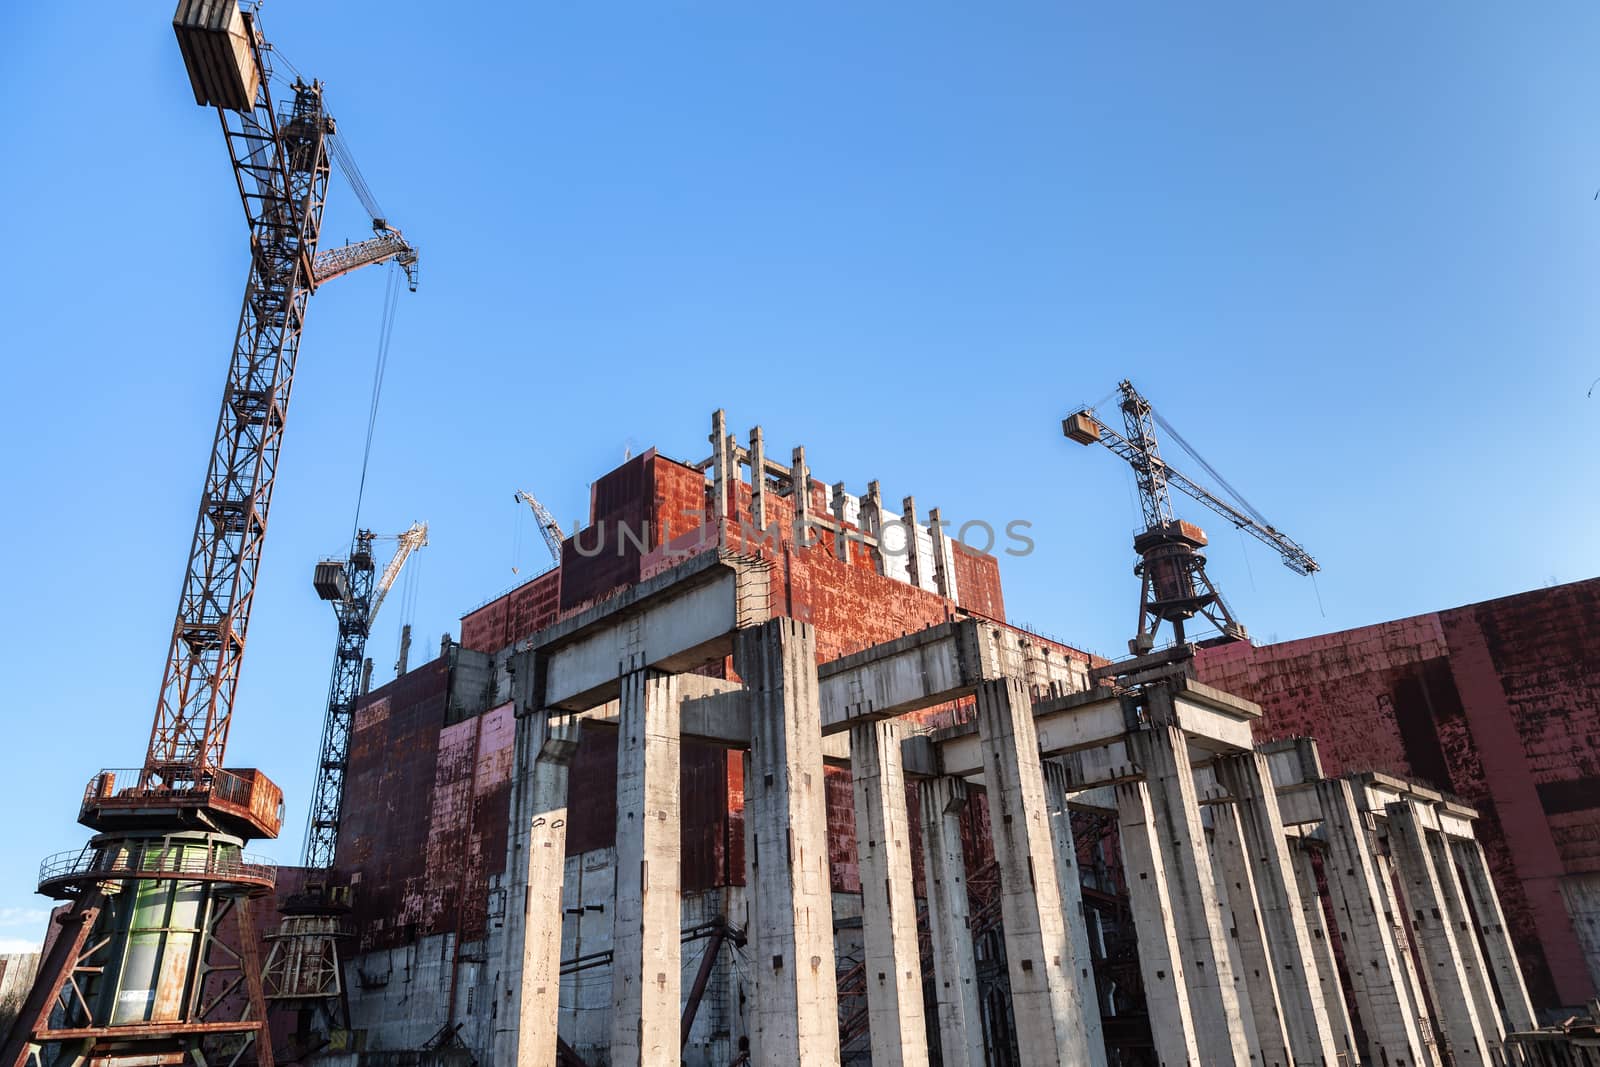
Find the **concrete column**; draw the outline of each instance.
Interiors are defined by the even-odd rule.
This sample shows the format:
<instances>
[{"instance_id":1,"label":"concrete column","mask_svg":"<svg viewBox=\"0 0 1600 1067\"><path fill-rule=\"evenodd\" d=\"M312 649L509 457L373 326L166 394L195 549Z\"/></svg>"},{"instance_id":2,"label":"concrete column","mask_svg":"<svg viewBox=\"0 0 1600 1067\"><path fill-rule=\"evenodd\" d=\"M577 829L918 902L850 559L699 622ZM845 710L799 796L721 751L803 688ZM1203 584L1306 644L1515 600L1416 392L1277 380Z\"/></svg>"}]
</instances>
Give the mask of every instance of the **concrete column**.
<instances>
[{"instance_id":1,"label":"concrete column","mask_svg":"<svg viewBox=\"0 0 1600 1067\"><path fill-rule=\"evenodd\" d=\"M1219 782L1233 799L1242 849L1228 862L1244 864L1237 877L1251 879L1278 1008L1292 1061L1303 1064L1333 1063L1337 1051L1327 1009L1321 993L1316 955L1306 923L1287 839L1266 757L1254 751L1219 758L1213 767ZM1257 1000L1256 985L1251 985L1252 1005Z\"/></svg>"},{"instance_id":2,"label":"concrete column","mask_svg":"<svg viewBox=\"0 0 1600 1067\"><path fill-rule=\"evenodd\" d=\"M935 589L941 595L951 599L956 597L955 583L950 570L949 550L944 529L945 524L940 509L934 508L929 511L929 527L932 546L932 566Z\"/></svg>"},{"instance_id":3,"label":"concrete column","mask_svg":"<svg viewBox=\"0 0 1600 1067\"><path fill-rule=\"evenodd\" d=\"M867 550L878 574L885 574L886 570L882 545L884 518L880 483L876 480L868 482L867 491L861 500L859 526L870 543Z\"/></svg>"},{"instance_id":4,"label":"concrete column","mask_svg":"<svg viewBox=\"0 0 1600 1067\"><path fill-rule=\"evenodd\" d=\"M945 1067L983 1067L987 1063L977 991L975 954L970 929L970 912L959 813L967 800L967 785L959 778L932 778L919 781L927 904L935 975L935 991L942 1060Z\"/></svg>"},{"instance_id":5,"label":"concrete column","mask_svg":"<svg viewBox=\"0 0 1600 1067\"><path fill-rule=\"evenodd\" d=\"M852 538L846 528L846 494L845 483L841 481L833 485L831 494L832 514L836 524L835 537L835 555L841 562L849 563L851 559L851 546Z\"/></svg>"},{"instance_id":6,"label":"concrete column","mask_svg":"<svg viewBox=\"0 0 1600 1067\"><path fill-rule=\"evenodd\" d=\"M932 578L931 561L923 556L918 531L919 529L914 496L905 496L902 502L902 519L905 530L905 541L906 562L910 584L924 588L932 588Z\"/></svg>"},{"instance_id":7,"label":"concrete column","mask_svg":"<svg viewBox=\"0 0 1600 1067\"><path fill-rule=\"evenodd\" d=\"M977 688L977 717L992 838L999 871L1002 915L1018 1048L1027 1063L1083 1065L1090 1061L1083 1025L1086 1009L1065 926L1038 745L1028 694L1020 678L1008 677L984 682Z\"/></svg>"},{"instance_id":8,"label":"concrete column","mask_svg":"<svg viewBox=\"0 0 1600 1067\"><path fill-rule=\"evenodd\" d=\"M1248 1064L1250 1057L1228 952L1228 947L1184 734L1178 726L1158 724L1126 735L1129 754L1145 775L1172 908L1171 915L1183 961L1183 976L1199 1047L1205 1052L1207 1065ZM1158 703L1171 698L1165 689L1153 688L1145 692L1152 703L1151 714L1158 721L1168 716Z\"/></svg>"},{"instance_id":9,"label":"concrete column","mask_svg":"<svg viewBox=\"0 0 1600 1067\"><path fill-rule=\"evenodd\" d=\"M562 889L565 861L568 768L577 744L577 720L565 717L553 720L542 710L516 719L516 761L508 861L505 955L502 961L501 1002L495 1035L496 1064L541 1067L554 1059L558 1032L562 925Z\"/></svg>"},{"instance_id":10,"label":"concrete column","mask_svg":"<svg viewBox=\"0 0 1600 1067\"><path fill-rule=\"evenodd\" d=\"M763 431L759 425L751 429L748 436L750 457L752 501L751 508L752 520L756 529L764 533L767 527L765 452Z\"/></svg>"},{"instance_id":11,"label":"concrete column","mask_svg":"<svg viewBox=\"0 0 1600 1067\"><path fill-rule=\"evenodd\" d=\"M1072 956L1072 969L1081 1006L1081 1018L1090 1067L1105 1067L1107 1063L1099 995L1093 970L1093 959L1089 945L1087 921L1082 900L1082 882L1067 796L1067 771L1060 763L1047 761L1042 765L1057 877L1062 901L1062 910Z\"/></svg>"},{"instance_id":12,"label":"concrete column","mask_svg":"<svg viewBox=\"0 0 1600 1067\"><path fill-rule=\"evenodd\" d=\"M1480 1017L1481 997L1475 994L1479 977L1473 974L1475 946L1470 952L1457 935L1462 930L1452 916L1453 879L1438 869L1421 813L1413 800L1404 800L1386 805L1386 819L1390 849L1405 896L1410 924L1425 964L1425 976L1453 1065L1463 1067L1492 1063L1491 1052L1499 1043Z\"/></svg>"},{"instance_id":13,"label":"concrete column","mask_svg":"<svg viewBox=\"0 0 1600 1067\"><path fill-rule=\"evenodd\" d=\"M1253 1062L1268 1067L1289 1067L1288 1040L1279 1006L1276 976L1256 893L1255 879L1247 857L1238 813L1233 803L1221 802L1208 805L1205 811L1212 825L1208 844L1215 871L1215 880L1230 950L1229 955L1244 1031Z\"/></svg>"},{"instance_id":14,"label":"concrete column","mask_svg":"<svg viewBox=\"0 0 1600 1067\"><path fill-rule=\"evenodd\" d=\"M1329 1060L1330 1064L1355 1064L1359 1062L1359 1053L1333 946L1334 935L1328 926L1311 856L1304 845L1291 845L1291 854L1295 867L1297 889L1303 915L1316 963L1317 998L1324 1007L1329 1023L1331 1039L1342 1060Z\"/></svg>"},{"instance_id":15,"label":"concrete column","mask_svg":"<svg viewBox=\"0 0 1600 1067\"><path fill-rule=\"evenodd\" d=\"M850 741L858 863L863 901L864 959L873 1067L927 1064L928 1058L905 780L901 758L902 724L894 720L861 723L851 728Z\"/></svg>"},{"instance_id":16,"label":"concrete column","mask_svg":"<svg viewBox=\"0 0 1600 1067\"><path fill-rule=\"evenodd\" d=\"M736 475L733 465L724 409L718 409L713 413L710 440L712 447L712 501L708 523L714 525L718 532L718 545L726 545L726 518L730 513L728 492L730 483Z\"/></svg>"},{"instance_id":17,"label":"concrete column","mask_svg":"<svg viewBox=\"0 0 1600 1067\"><path fill-rule=\"evenodd\" d=\"M757 985L754 1011L758 1064L788 1067L800 1063L828 1067L839 1063L837 1000L823 768L814 633L810 625L784 617L736 633L734 663L751 696L751 746L746 756L747 891L753 901L750 955Z\"/></svg>"},{"instance_id":18,"label":"concrete column","mask_svg":"<svg viewBox=\"0 0 1600 1067\"><path fill-rule=\"evenodd\" d=\"M803 446L796 446L792 452L791 474L794 529L791 534L798 547L808 547L814 543L816 532L812 524L812 502L810 488L811 477Z\"/></svg>"},{"instance_id":19,"label":"concrete column","mask_svg":"<svg viewBox=\"0 0 1600 1067\"><path fill-rule=\"evenodd\" d=\"M1171 918L1172 908L1162 851L1157 840L1157 824L1145 781L1119 783L1114 787L1119 821L1119 834L1125 878L1129 892L1147 1008L1157 1056L1161 1067L1201 1064L1193 1018L1185 986L1183 958Z\"/></svg>"},{"instance_id":20,"label":"concrete column","mask_svg":"<svg viewBox=\"0 0 1600 1067\"><path fill-rule=\"evenodd\" d=\"M1486 962L1491 972L1503 1009L1506 1029L1512 1033L1535 1029L1537 1024L1516 953L1482 848L1477 840L1451 838L1450 847L1472 907L1487 956Z\"/></svg>"},{"instance_id":21,"label":"concrete column","mask_svg":"<svg viewBox=\"0 0 1600 1067\"><path fill-rule=\"evenodd\" d=\"M679 755L679 696L676 676L641 668L623 676L619 704L615 905L614 909L610 1062L617 1067L643 1067L677 1060L680 1048L681 966Z\"/></svg>"},{"instance_id":22,"label":"concrete column","mask_svg":"<svg viewBox=\"0 0 1600 1067\"><path fill-rule=\"evenodd\" d=\"M1409 946L1397 941L1390 919L1391 895L1380 877L1363 819L1348 781L1335 779L1318 782L1315 786L1323 819L1322 831L1327 845L1324 869L1356 1007L1367 1042L1365 1061L1397 1067L1434 1067L1436 1060L1423 1036L1429 1025L1419 1012L1410 992Z\"/></svg>"}]
</instances>

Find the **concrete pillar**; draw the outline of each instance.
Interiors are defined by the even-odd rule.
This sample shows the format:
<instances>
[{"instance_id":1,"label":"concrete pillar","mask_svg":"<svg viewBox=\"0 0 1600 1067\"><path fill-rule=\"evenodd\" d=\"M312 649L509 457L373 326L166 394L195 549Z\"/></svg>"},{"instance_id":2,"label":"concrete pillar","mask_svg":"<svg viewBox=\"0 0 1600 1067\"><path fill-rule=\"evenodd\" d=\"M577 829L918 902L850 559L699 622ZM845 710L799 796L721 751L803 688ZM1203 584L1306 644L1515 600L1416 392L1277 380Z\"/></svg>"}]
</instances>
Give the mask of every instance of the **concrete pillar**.
<instances>
[{"instance_id":1,"label":"concrete pillar","mask_svg":"<svg viewBox=\"0 0 1600 1067\"><path fill-rule=\"evenodd\" d=\"M1316 955L1306 923L1286 834L1266 757L1254 751L1219 758L1213 766L1217 779L1232 798L1242 848L1228 863L1243 863L1243 870L1235 876L1251 880L1278 1007L1291 1061L1303 1064L1333 1063L1337 1050L1327 1008L1321 993ZM1252 1005L1256 999L1256 984L1251 985Z\"/></svg>"},{"instance_id":2,"label":"concrete pillar","mask_svg":"<svg viewBox=\"0 0 1600 1067\"><path fill-rule=\"evenodd\" d=\"M811 477L803 446L796 446L792 452L791 474L794 529L791 534L798 547L808 547L816 542L816 532L812 524L812 502L810 488Z\"/></svg>"},{"instance_id":3,"label":"concrete pillar","mask_svg":"<svg viewBox=\"0 0 1600 1067\"><path fill-rule=\"evenodd\" d=\"M1201 1064L1192 1013L1185 987L1183 957L1172 920L1172 904L1148 786L1142 781L1131 781L1114 786L1125 881L1128 887L1147 1007L1157 1056L1161 1067Z\"/></svg>"},{"instance_id":4,"label":"concrete pillar","mask_svg":"<svg viewBox=\"0 0 1600 1067\"><path fill-rule=\"evenodd\" d=\"M980 683L976 695L977 717L992 840L999 870L1002 915L1018 1048L1028 1063L1088 1064L1089 1052L1082 1022L1086 1009L1065 926L1038 745L1028 694L1020 678L1008 677Z\"/></svg>"},{"instance_id":5,"label":"concrete pillar","mask_svg":"<svg viewBox=\"0 0 1600 1067\"><path fill-rule=\"evenodd\" d=\"M956 597L954 578L950 571L950 565L948 541L944 529L945 524L940 509L934 508L929 511L929 527L932 546L932 566L935 589L940 595L953 599Z\"/></svg>"},{"instance_id":6,"label":"concrete pillar","mask_svg":"<svg viewBox=\"0 0 1600 1067\"><path fill-rule=\"evenodd\" d=\"M867 550L878 574L887 574L882 544L884 521L885 521L880 484L876 479L868 483L867 490L860 503L859 525L869 546Z\"/></svg>"},{"instance_id":7,"label":"concrete pillar","mask_svg":"<svg viewBox=\"0 0 1600 1067\"><path fill-rule=\"evenodd\" d=\"M577 719L568 717L553 719L543 710L517 718L515 773L508 853L508 882L500 1009L495 1034L495 1063L542 1067L554 1059L558 1032L562 924L562 889L565 861L568 768L577 744Z\"/></svg>"},{"instance_id":8,"label":"concrete pillar","mask_svg":"<svg viewBox=\"0 0 1600 1067\"><path fill-rule=\"evenodd\" d=\"M970 911L959 815L968 798L966 783L957 778L932 778L919 781L927 905L935 975L935 995L943 1065L947 1067L985 1067L985 1049L977 989L975 954L970 929Z\"/></svg>"},{"instance_id":9,"label":"concrete pillar","mask_svg":"<svg viewBox=\"0 0 1600 1067\"><path fill-rule=\"evenodd\" d=\"M754 1007L756 1067L804 1064L826 1067L839 1064L838 1010L814 630L811 625L784 617L736 633L733 665L751 693L751 745L745 757L745 815L747 830L747 892L753 901L749 949L757 987Z\"/></svg>"},{"instance_id":10,"label":"concrete pillar","mask_svg":"<svg viewBox=\"0 0 1600 1067\"><path fill-rule=\"evenodd\" d=\"M751 506L752 520L756 529L764 533L767 528L767 501L764 438L761 426L751 428L748 436L750 457L752 502Z\"/></svg>"},{"instance_id":11,"label":"concrete pillar","mask_svg":"<svg viewBox=\"0 0 1600 1067\"><path fill-rule=\"evenodd\" d=\"M1295 867L1297 890L1303 915L1316 963L1316 996L1325 1009L1334 1048L1342 1058L1329 1063L1354 1064L1359 1063L1359 1052L1333 945L1333 932L1329 929L1311 855L1303 845L1291 845L1291 855Z\"/></svg>"},{"instance_id":12,"label":"concrete pillar","mask_svg":"<svg viewBox=\"0 0 1600 1067\"><path fill-rule=\"evenodd\" d=\"M718 545L726 545L726 519L730 512L728 491L731 481L735 480L729 437L727 431L725 410L719 408L713 413L710 440L712 447L712 482L710 515L707 524L713 524L718 531Z\"/></svg>"},{"instance_id":13,"label":"concrete pillar","mask_svg":"<svg viewBox=\"0 0 1600 1067\"><path fill-rule=\"evenodd\" d=\"M906 562L910 585L932 589L932 577L931 562L923 554L918 533L919 529L914 496L905 496L902 502L902 521L904 525Z\"/></svg>"},{"instance_id":14,"label":"concrete pillar","mask_svg":"<svg viewBox=\"0 0 1600 1067\"><path fill-rule=\"evenodd\" d=\"M846 527L846 512L847 504L845 483L841 481L832 485L831 500L831 512L836 524L835 537L835 553L839 561L850 563L852 538Z\"/></svg>"},{"instance_id":15,"label":"concrete pillar","mask_svg":"<svg viewBox=\"0 0 1600 1067\"><path fill-rule=\"evenodd\" d=\"M901 758L902 724L894 720L861 723L851 728L850 749L859 875L862 888L864 959L873 1067L927 1064L928 1054L905 782Z\"/></svg>"},{"instance_id":16,"label":"concrete pillar","mask_svg":"<svg viewBox=\"0 0 1600 1067\"><path fill-rule=\"evenodd\" d=\"M619 704L616 849L610 1062L616 1067L641 1067L675 1061L680 1051L681 965L679 755L679 694L676 676L642 668L623 675Z\"/></svg>"},{"instance_id":17,"label":"concrete pillar","mask_svg":"<svg viewBox=\"0 0 1600 1067\"><path fill-rule=\"evenodd\" d=\"M1093 959L1089 945L1087 919L1082 901L1082 882L1067 796L1067 771L1058 762L1046 762L1042 765L1055 863L1072 961L1072 970L1078 990L1089 1067L1106 1067L1107 1062L1099 995L1093 970Z\"/></svg>"},{"instance_id":18,"label":"concrete pillar","mask_svg":"<svg viewBox=\"0 0 1600 1067\"><path fill-rule=\"evenodd\" d=\"M1251 1060L1266 1067L1289 1067L1288 1042L1278 1002L1276 976L1256 894L1255 880L1248 860L1236 808L1231 803L1221 802L1208 805L1205 811L1212 826L1208 842L1229 948L1229 960Z\"/></svg>"},{"instance_id":19,"label":"concrete pillar","mask_svg":"<svg viewBox=\"0 0 1600 1067\"><path fill-rule=\"evenodd\" d=\"M1335 779L1318 782L1315 787L1323 820L1322 832L1327 846L1324 869L1356 1007L1367 1041L1365 1061L1397 1067L1434 1067L1436 1060L1423 1036L1430 1024L1422 1017L1411 994L1409 947L1396 939L1390 917L1391 895L1379 874L1363 819L1348 781Z\"/></svg>"},{"instance_id":20,"label":"concrete pillar","mask_svg":"<svg viewBox=\"0 0 1600 1067\"><path fill-rule=\"evenodd\" d=\"M1475 840L1451 838L1450 847L1464 887L1468 895L1487 956L1486 960L1501 1000L1506 1028L1511 1033L1536 1029L1537 1024L1516 953L1481 845Z\"/></svg>"},{"instance_id":21,"label":"concrete pillar","mask_svg":"<svg viewBox=\"0 0 1600 1067\"><path fill-rule=\"evenodd\" d=\"M1199 1047L1205 1052L1207 1065L1248 1064L1250 1056L1228 953L1228 948L1184 732L1176 725L1155 725L1127 734L1128 753L1145 774L1171 905L1171 917L1182 956L1183 976ZM1160 706L1171 697L1166 689L1146 689L1152 720L1168 719L1170 708Z\"/></svg>"},{"instance_id":22,"label":"concrete pillar","mask_svg":"<svg viewBox=\"0 0 1600 1067\"><path fill-rule=\"evenodd\" d=\"M1454 1067L1471 1067L1492 1062L1491 1051L1499 1046L1498 1038L1480 1017L1481 997L1476 994L1481 977L1473 974L1475 945L1469 950L1457 933L1466 933L1452 916L1453 876L1439 870L1421 813L1414 801L1404 800L1386 805L1386 820L1390 850L1405 897L1409 922L1425 964L1425 978Z\"/></svg>"}]
</instances>

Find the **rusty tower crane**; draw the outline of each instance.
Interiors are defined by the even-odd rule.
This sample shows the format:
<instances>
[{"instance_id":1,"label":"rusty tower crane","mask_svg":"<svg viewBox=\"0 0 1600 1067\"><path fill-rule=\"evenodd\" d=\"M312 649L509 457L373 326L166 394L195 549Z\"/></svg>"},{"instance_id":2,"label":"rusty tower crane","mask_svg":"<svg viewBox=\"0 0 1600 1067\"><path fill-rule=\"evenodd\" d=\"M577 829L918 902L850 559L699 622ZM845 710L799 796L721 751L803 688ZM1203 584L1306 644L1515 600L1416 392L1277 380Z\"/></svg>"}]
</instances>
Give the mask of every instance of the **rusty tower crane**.
<instances>
[{"instance_id":1,"label":"rusty tower crane","mask_svg":"<svg viewBox=\"0 0 1600 1067\"><path fill-rule=\"evenodd\" d=\"M260 966L249 901L272 892L276 868L243 852L248 840L276 837L282 822L282 791L257 769L224 769L224 758L307 300L321 283L369 264L396 261L415 288L416 250L375 212L373 239L318 254L330 155L341 155L320 82L296 79L282 108L272 99L270 53L253 14L241 11L236 0L180 0L173 24L198 105L216 108L248 225L251 264L147 751L138 769L98 772L85 790L78 820L96 833L85 847L45 860L38 891L71 904L0 1055L0 1067L15 1067L33 1058L48 1067L254 1063L271 1067Z\"/></svg>"},{"instance_id":2,"label":"rusty tower crane","mask_svg":"<svg viewBox=\"0 0 1600 1067\"><path fill-rule=\"evenodd\" d=\"M1142 655L1154 650L1157 631L1163 621L1170 623L1177 644L1185 643L1185 622L1198 614L1212 623L1226 640L1245 640L1248 631L1236 620L1205 572L1206 535L1200 527L1175 517L1168 486L1176 488L1279 553L1286 566L1303 576L1315 573L1321 566L1299 545L1276 529L1184 441L1127 379L1118 384L1124 432L1119 433L1098 417L1094 408L1083 408L1063 420L1064 436L1083 445L1101 444L1130 464L1135 474L1145 529L1134 538L1134 548L1140 559L1134 570L1142 582L1138 632L1129 645L1131 654ZM1161 456L1155 431L1158 424L1239 503L1235 507L1165 462Z\"/></svg>"},{"instance_id":3,"label":"rusty tower crane","mask_svg":"<svg viewBox=\"0 0 1600 1067\"><path fill-rule=\"evenodd\" d=\"M528 505L532 512L546 546L552 557L555 566L560 566L562 559L562 546L565 536L559 523L551 512L532 494L523 490L516 490L515 501Z\"/></svg>"}]
</instances>

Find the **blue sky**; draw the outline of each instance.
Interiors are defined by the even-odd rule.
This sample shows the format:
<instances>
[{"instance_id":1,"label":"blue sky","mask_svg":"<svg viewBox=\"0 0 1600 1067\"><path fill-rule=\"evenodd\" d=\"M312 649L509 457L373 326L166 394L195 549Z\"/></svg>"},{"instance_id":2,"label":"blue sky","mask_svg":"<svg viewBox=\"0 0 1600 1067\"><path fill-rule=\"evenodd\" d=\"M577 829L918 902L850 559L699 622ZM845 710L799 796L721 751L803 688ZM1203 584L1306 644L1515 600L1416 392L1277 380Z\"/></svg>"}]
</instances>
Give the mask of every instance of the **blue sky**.
<instances>
[{"instance_id":1,"label":"blue sky","mask_svg":"<svg viewBox=\"0 0 1600 1067\"><path fill-rule=\"evenodd\" d=\"M1594 574L1597 338L1600 10L1590 5L1376 5L809 3L522 4L469 15L432 4L271 1L264 25L296 67L327 80L330 105L387 212L423 247L423 288L401 305L363 519L384 532L427 518L434 541L417 559L411 610L421 648L540 559L511 492L530 486L569 523L628 443L698 460L715 406L741 431L760 421L775 453L804 442L817 477L916 497L954 520L1032 521L1038 550L1003 567L1012 618L1105 654L1121 649L1135 622L1131 477L1109 454L1062 441L1058 418L1130 376L1208 459L1327 568L1315 587L1181 500L1178 510L1213 530L1212 573L1254 634L1288 640ZM0 795L0 946L39 937L45 901L31 894L36 860L85 840L72 818L90 773L141 761L246 266L245 234L215 117L193 105L163 5L93 4L0 7L0 76L12 105L0 130L5 378L0 395L0 544L6 562L0 644L12 684ZM331 283L312 302L229 760L266 769L290 795L285 837L262 851L297 857L331 654L333 617L310 589L310 566L348 539L384 280L376 270ZM343 190L330 205L325 239L364 236L361 210ZM392 599L369 649L387 678L404 604Z\"/></svg>"}]
</instances>

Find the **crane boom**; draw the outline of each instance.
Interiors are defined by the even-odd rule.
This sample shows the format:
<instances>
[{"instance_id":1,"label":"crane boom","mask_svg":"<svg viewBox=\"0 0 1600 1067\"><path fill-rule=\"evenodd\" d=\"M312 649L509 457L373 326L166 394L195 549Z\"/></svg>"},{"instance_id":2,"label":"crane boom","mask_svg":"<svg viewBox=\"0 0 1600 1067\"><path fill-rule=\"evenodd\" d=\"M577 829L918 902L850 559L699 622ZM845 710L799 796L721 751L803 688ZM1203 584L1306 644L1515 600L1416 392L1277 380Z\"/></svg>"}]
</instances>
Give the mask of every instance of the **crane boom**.
<instances>
[{"instance_id":1,"label":"crane boom","mask_svg":"<svg viewBox=\"0 0 1600 1067\"><path fill-rule=\"evenodd\" d=\"M1298 544L1272 527L1256 521L1180 472L1158 460L1163 481L1177 488L1187 496L1202 504L1278 553L1287 567L1303 576L1321 570L1320 565ZM1138 469L1142 457L1140 448L1126 437L1095 418L1101 444Z\"/></svg>"},{"instance_id":2,"label":"crane boom","mask_svg":"<svg viewBox=\"0 0 1600 1067\"><path fill-rule=\"evenodd\" d=\"M313 263L313 283L318 286L368 265L392 260L398 263L406 270L411 291L416 291L418 252L403 236L399 230L375 225L379 235L362 241L349 243L317 254Z\"/></svg>"},{"instance_id":3,"label":"crane boom","mask_svg":"<svg viewBox=\"0 0 1600 1067\"><path fill-rule=\"evenodd\" d=\"M314 869L332 868L335 857L354 708L361 694L365 647L374 621L386 595L413 552L427 544L428 524L417 521L396 538L396 550L376 582L373 546L378 537L369 530L358 530L349 558L325 560L316 565L313 584L321 598L332 601L338 625L335 659L330 680L323 733L306 830L302 865Z\"/></svg>"},{"instance_id":4,"label":"crane boom","mask_svg":"<svg viewBox=\"0 0 1600 1067\"><path fill-rule=\"evenodd\" d=\"M403 533L398 535L396 551L375 585L367 620L368 628L372 625L387 594L413 551L428 544L428 525L424 522L415 522Z\"/></svg>"},{"instance_id":5,"label":"crane boom","mask_svg":"<svg viewBox=\"0 0 1600 1067\"><path fill-rule=\"evenodd\" d=\"M557 520L531 493L519 489L515 494L515 500L527 504L533 512L543 538L555 564L559 566L562 560L562 546L565 536Z\"/></svg>"}]
</instances>

